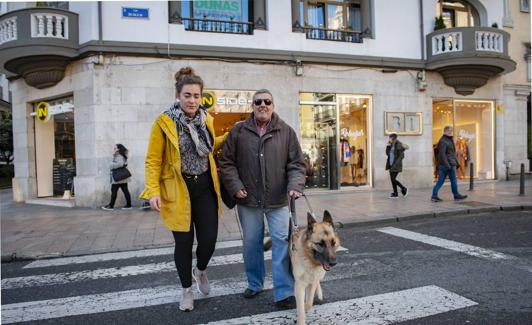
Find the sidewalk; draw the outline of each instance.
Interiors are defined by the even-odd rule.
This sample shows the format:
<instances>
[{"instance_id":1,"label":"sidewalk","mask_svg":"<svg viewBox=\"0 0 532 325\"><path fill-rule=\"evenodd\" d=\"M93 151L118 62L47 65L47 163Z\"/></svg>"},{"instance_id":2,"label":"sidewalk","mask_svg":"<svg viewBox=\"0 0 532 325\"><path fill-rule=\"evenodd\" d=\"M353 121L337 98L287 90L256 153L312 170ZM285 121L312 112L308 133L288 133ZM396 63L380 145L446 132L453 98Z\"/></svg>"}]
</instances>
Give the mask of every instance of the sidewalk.
<instances>
[{"instance_id":1,"label":"sidewalk","mask_svg":"<svg viewBox=\"0 0 532 325\"><path fill-rule=\"evenodd\" d=\"M108 212L103 210L84 208L66 208L16 203L12 201L11 189L0 191L1 235L1 248L2 260L49 257L54 256L76 255L172 246L173 238L154 211L133 210ZM461 192L470 196L464 201L456 202L452 200L449 186L444 186L440 192L440 197L445 201L433 204L430 200L431 189L417 189L411 190L408 197L394 200L388 199L389 192L379 191L354 191L350 190L315 192L307 195L316 214L320 217L324 209L328 209L336 221L345 224L381 222L391 220L428 217L505 209L532 209L532 185L529 180L525 196L519 196L519 181L476 183L474 192L469 192L466 184L460 184ZM219 229L219 241L223 241L241 238L234 211L224 209ZM296 208L299 224L305 224L307 207L301 198L297 203Z\"/></svg>"}]
</instances>

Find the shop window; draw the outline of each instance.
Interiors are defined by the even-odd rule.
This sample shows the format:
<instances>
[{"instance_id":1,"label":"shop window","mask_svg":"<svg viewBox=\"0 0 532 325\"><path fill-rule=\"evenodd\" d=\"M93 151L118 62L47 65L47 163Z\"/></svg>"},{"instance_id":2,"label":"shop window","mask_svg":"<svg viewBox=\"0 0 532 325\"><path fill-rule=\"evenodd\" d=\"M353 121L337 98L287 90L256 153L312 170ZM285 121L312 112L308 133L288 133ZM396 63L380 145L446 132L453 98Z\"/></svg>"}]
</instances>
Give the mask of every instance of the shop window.
<instances>
[{"instance_id":1,"label":"shop window","mask_svg":"<svg viewBox=\"0 0 532 325\"><path fill-rule=\"evenodd\" d=\"M470 167L473 162L473 177L481 179L491 179L495 178L494 171L494 109L493 102L487 101L443 100L434 100L433 105L433 152L434 176L437 177L437 144L443 133L444 126L452 126L454 131L454 138L458 163L457 170L457 175L459 179L468 179L471 171Z\"/></svg>"},{"instance_id":2,"label":"shop window","mask_svg":"<svg viewBox=\"0 0 532 325\"><path fill-rule=\"evenodd\" d=\"M479 15L475 7L468 3L469 2L459 0L453 1L444 1L436 3L436 16L442 15L446 28L463 27L480 26L480 20Z\"/></svg>"},{"instance_id":3,"label":"shop window","mask_svg":"<svg viewBox=\"0 0 532 325\"><path fill-rule=\"evenodd\" d=\"M306 188L336 189L340 186L360 186L369 184L368 166L369 158L368 122L369 98L355 95L344 95L325 93L300 93L300 102L301 145L306 166L307 179Z\"/></svg>"},{"instance_id":4,"label":"shop window","mask_svg":"<svg viewBox=\"0 0 532 325\"><path fill-rule=\"evenodd\" d=\"M252 34L253 30L253 23L252 6L250 0L198 0L194 1L174 1L170 2L170 22L182 23L187 31L215 32L224 33L247 34Z\"/></svg>"}]
</instances>

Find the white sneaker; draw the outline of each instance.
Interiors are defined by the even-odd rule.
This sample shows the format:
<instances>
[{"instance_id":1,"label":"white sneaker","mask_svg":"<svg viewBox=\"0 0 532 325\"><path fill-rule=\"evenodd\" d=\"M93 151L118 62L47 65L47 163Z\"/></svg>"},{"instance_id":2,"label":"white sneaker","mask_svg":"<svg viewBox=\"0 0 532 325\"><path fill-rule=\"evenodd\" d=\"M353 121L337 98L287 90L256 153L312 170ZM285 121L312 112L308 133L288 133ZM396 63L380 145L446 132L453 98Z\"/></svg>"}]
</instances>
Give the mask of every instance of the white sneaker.
<instances>
[{"instance_id":1,"label":"white sneaker","mask_svg":"<svg viewBox=\"0 0 532 325\"><path fill-rule=\"evenodd\" d=\"M192 286L188 288L183 288L182 290L182 294L179 306L180 311L192 311L194 308L194 298L192 290Z\"/></svg>"},{"instance_id":2,"label":"white sneaker","mask_svg":"<svg viewBox=\"0 0 532 325\"><path fill-rule=\"evenodd\" d=\"M206 270L202 271L200 271L196 266L193 270L192 275L195 280L197 285L198 291L204 295L209 295L210 291L210 286L209 281L206 274Z\"/></svg>"}]
</instances>

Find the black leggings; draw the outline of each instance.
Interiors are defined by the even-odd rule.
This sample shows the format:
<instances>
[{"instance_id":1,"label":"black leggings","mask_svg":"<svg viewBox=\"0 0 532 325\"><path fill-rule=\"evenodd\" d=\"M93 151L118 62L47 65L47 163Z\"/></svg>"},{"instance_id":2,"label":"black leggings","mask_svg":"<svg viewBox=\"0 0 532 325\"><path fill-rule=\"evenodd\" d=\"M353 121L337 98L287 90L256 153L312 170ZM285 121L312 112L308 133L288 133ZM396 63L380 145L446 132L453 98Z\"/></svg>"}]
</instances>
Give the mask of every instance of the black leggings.
<instances>
[{"instance_id":1,"label":"black leggings","mask_svg":"<svg viewBox=\"0 0 532 325\"><path fill-rule=\"evenodd\" d=\"M112 184L111 190L112 194L111 196L111 200L109 204L110 207L114 207L114 206L117 196L118 189L121 188L126 200L126 206L130 207L131 205L131 199L130 194L128 190L128 186L127 182L122 184Z\"/></svg>"},{"instance_id":2,"label":"black leggings","mask_svg":"<svg viewBox=\"0 0 532 325\"><path fill-rule=\"evenodd\" d=\"M195 178L183 175L187 186L191 202L191 223L189 232L173 232L175 243L174 259L181 283L183 288L189 288L192 284L192 250L194 239L194 228L196 232L197 242L196 256L197 260L196 265L199 270L205 270L214 252L217 239L218 227L217 198L215 194L213 183L209 171Z\"/></svg>"},{"instance_id":3,"label":"black leggings","mask_svg":"<svg viewBox=\"0 0 532 325\"><path fill-rule=\"evenodd\" d=\"M396 179L399 173L400 172L394 172L390 171L390 177L393 189L393 193L398 194L397 189L398 186L403 190L406 188Z\"/></svg>"}]
</instances>

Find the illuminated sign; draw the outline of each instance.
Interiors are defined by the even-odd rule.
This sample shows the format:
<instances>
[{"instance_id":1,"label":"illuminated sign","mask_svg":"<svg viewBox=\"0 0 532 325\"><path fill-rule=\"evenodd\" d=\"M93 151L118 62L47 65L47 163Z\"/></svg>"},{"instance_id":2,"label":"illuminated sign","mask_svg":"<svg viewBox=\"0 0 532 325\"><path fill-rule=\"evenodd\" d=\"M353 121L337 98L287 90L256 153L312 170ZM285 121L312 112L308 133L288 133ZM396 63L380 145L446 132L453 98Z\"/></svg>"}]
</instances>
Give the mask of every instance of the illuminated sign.
<instances>
[{"instance_id":1,"label":"illuminated sign","mask_svg":"<svg viewBox=\"0 0 532 325\"><path fill-rule=\"evenodd\" d=\"M207 111L221 113L248 113L252 112L252 98L255 91L223 90L204 90L202 96L201 103Z\"/></svg>"},{"instance_id":2,"label":"illuminated sign","mask_svg":"<svg viewBox=\"0 0 532 325\"><path fill-rule=\"evenodd\" d=\"M49 107L48 103L44 102L41 102L37 104L36 108L36 114L37 118L40 122L44 124L49 121L50 117L49 112Z\"/></svg>"}]
</instances>

